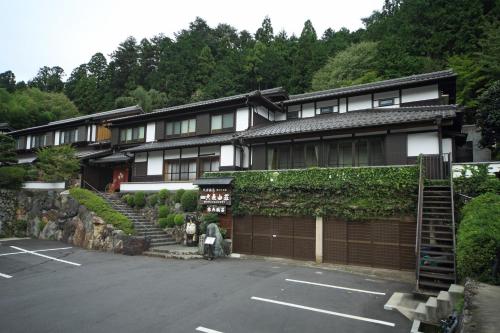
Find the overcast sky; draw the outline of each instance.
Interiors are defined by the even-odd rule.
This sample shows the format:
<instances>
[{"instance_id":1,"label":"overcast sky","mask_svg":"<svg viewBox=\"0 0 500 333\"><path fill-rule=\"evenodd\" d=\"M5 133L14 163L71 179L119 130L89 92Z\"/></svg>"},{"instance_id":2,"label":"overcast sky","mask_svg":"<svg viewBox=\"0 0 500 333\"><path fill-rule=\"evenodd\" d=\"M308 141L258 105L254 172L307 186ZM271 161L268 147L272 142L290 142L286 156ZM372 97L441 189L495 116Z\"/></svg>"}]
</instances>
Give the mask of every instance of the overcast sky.
<instances>
[{"instance_id":1,"label":"overcast sky","mask_svg":"<svg viewBox=\"0 0 500 333\"><path fill-rule=\"evenodd\" d=\"M337 30L344 26L353 31L362 27L361 18L369 16L373 11L381 8L384 0L309 0L305 1L257 0L248 1L228 0L183 0L179 1L139 0L0 0L0 39L2 47L0 51L0 73L10 69L14 72L18 81L31 79L41 66L61 66L68 76L75 67L88 61L94 53L101 52L107 56L128 36L134 36L138 40L145 37L150 38L160 33L170 36L189 25L198 15L206 20L212 28L219 23L227 23L240 30L245 29L254 33L267 14L271 19L275 33L283 29L289 34L300 34L304 23L307 19L311 20L319 36L329 27Z\"/></svg>"}]
</instances>

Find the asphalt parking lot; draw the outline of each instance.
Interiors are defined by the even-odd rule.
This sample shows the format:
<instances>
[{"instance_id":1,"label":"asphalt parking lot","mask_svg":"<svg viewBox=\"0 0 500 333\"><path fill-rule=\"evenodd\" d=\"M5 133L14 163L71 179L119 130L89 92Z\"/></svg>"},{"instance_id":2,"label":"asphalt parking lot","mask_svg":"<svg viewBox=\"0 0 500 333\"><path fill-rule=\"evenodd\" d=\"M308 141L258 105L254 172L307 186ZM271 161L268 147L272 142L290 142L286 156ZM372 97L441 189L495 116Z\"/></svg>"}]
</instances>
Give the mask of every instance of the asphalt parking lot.
<instances>
[{"instance_id":1,"label":"asphalt parking lot","mask_svg":"<svg viewBox=\"0 0 500 333\"><path fill-rule=\"evenodd\" d=\"M213 332L409 332L411 323L398 313L384 310L383 306L394 291L411 291L411 285L334 271L259 260L226 259L210 262L202 260L181 261L139 256L131 257L75 248L61 242L30 240L1 241L0 250L0 332Z\"/></svg>"}]
</instances>

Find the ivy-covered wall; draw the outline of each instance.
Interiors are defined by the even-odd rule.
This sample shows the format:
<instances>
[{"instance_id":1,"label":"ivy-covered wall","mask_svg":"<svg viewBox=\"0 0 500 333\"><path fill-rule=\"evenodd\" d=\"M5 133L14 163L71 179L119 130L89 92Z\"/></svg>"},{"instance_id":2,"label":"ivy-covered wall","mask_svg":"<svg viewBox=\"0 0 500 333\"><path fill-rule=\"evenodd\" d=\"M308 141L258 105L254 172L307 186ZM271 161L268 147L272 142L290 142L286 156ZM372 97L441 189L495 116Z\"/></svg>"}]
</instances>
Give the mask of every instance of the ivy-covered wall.
<instances>
[{"instance_id":1,"label":"ivy-covered wall","mask_svg":"<svg viewBox=\"0 0 500 333\"><path fill-rule=\"evenodd\" d=\"M418 183L418 169L415 165L404 167L369 167L347 168L316 168L297 170L223 172L206 173L205 177L234 177L233 204L232 208L235 215L239 215L298 216L333 216L350 220L355 220L378 217L402 216L407 215L412 216L416 214Z\"/></svg>"}]
</instances>

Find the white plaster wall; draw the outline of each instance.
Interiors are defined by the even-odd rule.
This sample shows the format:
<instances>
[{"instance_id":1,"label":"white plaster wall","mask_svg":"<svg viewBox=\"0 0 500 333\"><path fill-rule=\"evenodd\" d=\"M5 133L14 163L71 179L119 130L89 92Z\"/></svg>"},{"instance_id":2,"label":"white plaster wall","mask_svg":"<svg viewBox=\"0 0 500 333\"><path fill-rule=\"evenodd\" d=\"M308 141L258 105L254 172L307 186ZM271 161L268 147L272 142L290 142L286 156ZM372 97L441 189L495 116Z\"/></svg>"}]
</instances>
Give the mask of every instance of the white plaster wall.
<instances>
[{"instance_id":1,"label":"white plaster wall","mask_svg":"<svg viewBox=\"0 0 500 333\"><path fill-rule=\"evenodd\" d=\"M140 191L151 192L155 192L159 191L163 189L172 190L177 190L181 189L188 190L193 190L199 188L191 182L123 182L120 186L120 192L135 192Z\"/></svg>"},{"instance_id":2,"label":"white plaster wall","mask_svg":"<svg viewBox=\"0 0 500 333\"><path fill-rule=\"evenodd\" d=\"M65 182L38 182L35 181L31 182L24 182L22 185L23 188L28 189L53 190L51 189L65 189Z\"/></svg>"},{"instance_id":3,"label":"white plaster wall","mask_svg":"<svg viewBox=\"0 0 500 333\"><path fill-rule=\"evenodd\" d=\"M26 149L30 149L31 147L31 135L29 135L27 136L26 145Z\"/></svg>"},{"instance_id":4,"label":"white plaster wall","mask_svg":"<svg viewBox=\"0 0 500 333\"><path fill-rule=\"evenodd\" d=\"M163 173L163 152L161 151L154 151L148 153L147 174L148 175L162 175Z\"/></svg>"},{"instance_id":5,"label":"white plaster wall","mask_svg":"<svg viewBox=\"0 0 500 333\"><path fill-rule=\"evenodd\" d=\"M91 126L87 126L87 141L91 141L91 131L92 127Z\"/></svg>"},{"instance_id":6,"label":"white plaster wall","mask_svg":"<svg viewBox=\"0 0 500 333\"><path fill-rule=\"evenodd\" d=\"M339 102L339 112L342 113L346 112L347 111L346 104L346 98L341 98Z\"/></svg>"},{"instance_id":7,"label":"white plaster wall","mask_svg":"<svg viewBox=\"0 0 500 333\"><path fill-rule=\"evenodd\" d=\"M94 142L96 141L96 135L97 127L96 125L92 125L91 137L91 141Z\"/></svg>"},{"instance_id":8,"label":"white plaster wall","mask_svg":"<svg viewBox=\"0 0 500 333\"><path fill-rule=\"evenodd\" d=\"M299 113L298 115L300 119L301 116L300 111L300 107L302 106L298 105L289 105L288 108L288 112L293 112L298 111Z\"/></svg>"},{"instance_id":9,"label":"white plaster wall","mask_svg":"<svg viewBox=\"0 0 500 333\"><path fill-rule=\"evenodd\" d=\"M236 166L241 167L242 164L240 163L242 162L241 159L241 152L239 148L235 148L235 155L236 153L235 160L235 164Z\"/></svg>"},{"instance_id":10,"label":"white plaster wall","mask_svg":"<svg viewBox=\"0 0 500 333\"><path fill-rule=\"evenodd\" d=\"M438 84L429 85L420 87L404 89L402 91L402 103L414 102L417 101L435 99L439 98Z\"/></svg>"},{"instance_id":11,"label":"white plaster wall","mask_svg":"<svg viewBox=\"0 0 500 333\"><path fill-rule=\"evenodd\" d=\"M249 147L245 146L241 148L243 148L242 165L243 168L249 168L250 166L250 152Z\"/></svg>"},{"instance_id":12,"label":"white plaster wall","mask_svg":"<svg viewBox=\"0 0 500 333\"><path fill-rule=\"evenodd\" d=\"M407 141L407 156L417 156L421 154L439 154L438 132L427 132L425 133L408 134Z\"/></svg>"},{"instance_id":13,"label":"white plaster wall","mask_svg":"<svg viewBox=\"0 0 500 333\"><path fill-rule=\"evenodd\" d=\"M248 107L244 107L246 108L241 108L237 109L236 114L236 131L242 131L248 129L249 125L249 112Z\"/></svg>"},{"instance_id":14,"label":"white plaster wall","mask_svg":"<svg viewBox=\"0 0 500 333\"><path fill-rule=\"evenodd\" d=\"M302 118L314 117L315 115L314 103L308 103L302 105Z\"/></svg>"},{"instance_id":15,"label":"white plaster wall","mask_svg":"<svg viewBox=\"0 0 500 333\"><path fill-rule=\"evenodd\" d=\"M59 145L60 141L60 131L55 131L54 140L54 144L55 146Z\"/></svg>"},{"instance_id":16,"label":"white plaster wall","mask_svg":"<svg viewBox=\"0 0 500 333\"><path fill-rule=\"evenodd\" d=\"M147 123L146 134L146 142L151 142L155 141L155 132L156 126L155 122L149 122L151 123Z\"/></svg>"},{"instance_id":17,"label":"white plaster wall","mask_svg":"<svg viewBox=\"0 0 500 333\"><path fill-rule=\"evenodd\" d=\"M254 108L255 112L260 115L267 119L268 119L268 109L262 106L258 106Z\"/></svg>"},{"instance_id":18,"label":"white plaster wall","mask_svg":"<svg viewBox=\"0 0 500 333\"><path fill-rule=\"evenodd\" d=\"M348 104L348 111L367 109L372 107L371 94L369 95L363 95L359 96L349 97Z\"/></svg>"},{"instance_id":19,"label":"white plaster wall","mask_svg":"<svg viewBox=\"0 0 500 333\"><path fill-rule=\"evenodd\" d=\"M222 144L221 149L220 166L233 166L234 160L234 146L232 145L223 145Z\"/></svg>"},{"instance_id":20,"label":"white plaster wall","mask_svg":"<svg viewBox=\"0 0 500 333\"><path fill-rule=\"evenodd\" d=\"M134 161L137 162L147 162L147 153L137 153L136 152Z\"/></svg>"}]
</instances>

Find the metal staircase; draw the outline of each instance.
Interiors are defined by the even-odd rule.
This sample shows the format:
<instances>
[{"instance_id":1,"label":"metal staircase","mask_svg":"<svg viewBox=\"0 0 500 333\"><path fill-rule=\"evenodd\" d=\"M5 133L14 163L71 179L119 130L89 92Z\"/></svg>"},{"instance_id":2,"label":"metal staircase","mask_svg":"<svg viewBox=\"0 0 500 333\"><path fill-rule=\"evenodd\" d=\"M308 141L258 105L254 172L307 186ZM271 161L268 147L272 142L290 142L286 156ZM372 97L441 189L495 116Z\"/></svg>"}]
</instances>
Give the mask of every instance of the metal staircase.
<instances>
[{"instance_id":1,"label":"metal staircase","mask_svg":"<svg viewBox=\"0 0 500 333\"><path fill-rule=\"evenodd\" d=\"M416 288L418 293L435 294L442 290L447 290L456 280L455 245L455 229L451 157L448 153L444 155L420 155L420 170L417 223L417 245L416 249L417 255L416 271L417 283Z\"/></svg>"}]
</instances>

